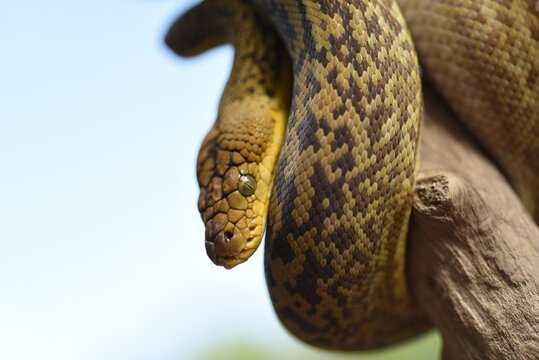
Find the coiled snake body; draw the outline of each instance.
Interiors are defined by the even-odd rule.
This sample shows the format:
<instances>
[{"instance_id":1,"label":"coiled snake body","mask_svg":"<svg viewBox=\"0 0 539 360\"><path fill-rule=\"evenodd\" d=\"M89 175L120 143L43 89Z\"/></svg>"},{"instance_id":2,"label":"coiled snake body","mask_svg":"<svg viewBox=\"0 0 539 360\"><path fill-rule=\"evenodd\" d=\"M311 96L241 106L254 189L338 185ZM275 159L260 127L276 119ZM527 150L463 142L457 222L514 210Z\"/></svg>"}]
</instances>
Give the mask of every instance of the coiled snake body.
<instances>
[{"instance_id":1,"label":"coiled snake body","mask_svg":"<svg viewBox=\"0 0 539 360\"><path fill-rule=\"evenodd\" d=\"M429 325L407 291L404 273L405 243L416 169L421 122L422 102L418 63L410 33L395 0L351 0L206 0L181 17L170 30L166 42L180 54L190 56L230 41L236 50L233 69L219 106L218 118L202 144L196 169L201 189L198 206L206 226L206 250L214 263L230 268L246 260L257 249L266 226L265 263L267 283L276 312L286 328L304 341L324 348L348 350L373 348L393 343L425 330ZM538 2L529 1L400 0L427 72L461 117L480 138L513 183L528 208L539 217L539 161Z\"/></svg>"}]
</instances>

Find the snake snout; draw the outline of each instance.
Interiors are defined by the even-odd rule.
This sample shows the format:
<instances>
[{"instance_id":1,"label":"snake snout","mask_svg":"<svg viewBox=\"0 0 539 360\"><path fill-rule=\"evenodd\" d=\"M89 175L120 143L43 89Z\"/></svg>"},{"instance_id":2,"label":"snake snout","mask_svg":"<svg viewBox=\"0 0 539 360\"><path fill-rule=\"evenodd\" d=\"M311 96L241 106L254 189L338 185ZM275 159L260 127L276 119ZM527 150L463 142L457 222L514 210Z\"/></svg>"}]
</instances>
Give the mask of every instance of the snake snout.
<instances>
[{"instance_id":1,"label":"snake snout","mask_svg":"<svg viewBox=\"0 0 539 360\"><path fill-rule=\"evenodd\" d=\"M219 214L206 222L205 245L207 254L215 264L230 268L244 261L246 261L240 257L245 248L247 241L241 233L234 232L227 216L223 214Z\"/></svg>"}]
</instances>

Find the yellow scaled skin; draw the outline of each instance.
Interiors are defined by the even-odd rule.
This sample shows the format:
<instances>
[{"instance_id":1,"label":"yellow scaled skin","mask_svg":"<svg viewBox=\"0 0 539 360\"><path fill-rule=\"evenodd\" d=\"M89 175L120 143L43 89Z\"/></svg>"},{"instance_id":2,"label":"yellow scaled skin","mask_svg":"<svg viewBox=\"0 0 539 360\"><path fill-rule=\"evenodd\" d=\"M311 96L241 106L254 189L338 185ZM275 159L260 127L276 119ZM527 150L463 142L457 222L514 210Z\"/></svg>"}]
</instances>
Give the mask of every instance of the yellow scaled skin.
<instances>
[{"instance_id":1,"label":"yellow scaled skin","mask_svg":"<svg viewBox=\"0 0 539 360\"><path fill-rule=\"evenodd\" d=\"M265 271L271 301L283 325L299 339L318 347L343 350L371 349L395 343L424 331L430 325L408 293L404 269L407 228L411 208L421 123L422 103L418 65L413 42L395 0L207 0L183 16L171 29L166 41L178 53L189 56L232 40L236 53L232 74L221 100L218 119L204 141L199 155L197 172L201 190L199 209L206 224L206 248L212 261L229 268L248 259L260 242L267 213L267 230L265 250ZM508 175L530 212L539 218L539 46L539 6L537 1L451 0L399 0L408 18L428 75ZM274 29L285 44L285 50L274 35ZM294 79L291 88L290 68Z\"/></svg>"},{"instance_id":2,"label":"yellow scaled skin","mask_svg":"<svg viewBox=\"0 0 539 360\"><path fill-rule=\"evenodd\" d=\"M192 9L173 26L167 38L169 45L182 55L190 56L225 42L232 42L236 50L233 69L220 102L217 120L203 141L197 161L197 175L201 190L198 203L198 207L206 227L205 242L208 255L214 263L229 269L247 260L259 246L263 235L274 171L284 135L290 103L291 71L287 54L266 20L244 1L236 0L209 0Z\"/></svg>"}]
</instances>

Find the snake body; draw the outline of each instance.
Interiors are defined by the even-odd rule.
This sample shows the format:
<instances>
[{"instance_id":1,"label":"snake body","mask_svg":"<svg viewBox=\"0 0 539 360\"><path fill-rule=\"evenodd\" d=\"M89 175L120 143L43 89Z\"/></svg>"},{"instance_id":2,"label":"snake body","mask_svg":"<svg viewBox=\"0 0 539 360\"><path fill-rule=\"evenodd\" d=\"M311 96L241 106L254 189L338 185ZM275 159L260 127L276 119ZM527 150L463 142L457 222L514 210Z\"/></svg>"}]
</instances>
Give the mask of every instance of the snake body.
<instances>
[{"instance_id":1,"label":"snake body","mask_svg":"<svg viewBox=\"0 0 539 360\"><path fill-rule=\"evenodd\" d=\"M196 169L201 189L199 209L206 226L206 250L214 263L230 268L246 260L257 249L266 227L265 268L267 283L275 311L287 329L304 341L323 348L347 350L366 349L388 345L424 331L430 325L408 293L405 278L405 242L418 157L422 102L418 63L411 36L395 0L350 0L206 0L177 20L168 34L167 43L181 55L194 55L225 42L233 42L236 52L232 74L223 93L217 119L202 145ZM530 211L537 212L539 168L538 81L537 46L529 54L522 52L537 43L537 15L530 10L534 2L514 1L520 8L497 6L494 1L426 0L401 0L422 58L437 85L463 117L469 118L472 131L485 125L487 129L477 131L504 170L508 173ZM517 50L495 50L500 46L484 34L513 33L498 24L518 24ZM473 51L482 40L506 67L491 69L492 63L482 51ZM497 148L503 130L517 136L501 144L519 148L511 155ZM507 80L524 75L519 84L508 85ZM500 106L487 113L480 112L494 103ZM535 155L535 161L526 168L526 158ZM471 20L458 14L475 12ZM477 100L470 94L482 89ZM508 93L517 99L504 102ZM462 28L471 25L470 35Z\"/></svg>"},{"instance_id":2,"label":"snake body","mask_svg":"<svg viewBox=\"0 0 539 360\"><path fill-rule=\"evenodd\" d=\"M422 64L427 74L461 119L477 137L507 176L526 207L539 224L539 0L473 0L398 0L413 36Z\"/></svg>"}]
</instances>

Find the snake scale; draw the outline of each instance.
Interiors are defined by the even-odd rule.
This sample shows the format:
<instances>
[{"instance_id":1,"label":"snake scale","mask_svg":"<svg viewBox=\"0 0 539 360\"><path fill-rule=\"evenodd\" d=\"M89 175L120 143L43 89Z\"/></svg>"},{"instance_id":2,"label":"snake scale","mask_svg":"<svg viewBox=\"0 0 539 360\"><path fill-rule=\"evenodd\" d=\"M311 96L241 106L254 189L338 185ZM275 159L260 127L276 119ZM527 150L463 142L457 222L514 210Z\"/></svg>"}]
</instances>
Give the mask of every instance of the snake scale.
<instances>
[{"instance_id":1,"label":"snake scale","mask_svg":"<svg viewBox=\"0 0 539 360\"><path fill-rule=\"evenodd\" d=\"M539 218L539 1L446 0L386 0L205 0L175 21L166 38L168 45L180 55L193 56L227 42L235 46L233 69L220 102L217 119L202 144L197 163L197 175L201 190L198 207L206 227L205 241L207 253L214 263L230 268L246 260L256 250L266 229L265 256L266 281L276 313L286 328L303 341L327 349L354 350L381 347L410 337L427 329L430 325L408 292L405 277L405 244L417 163L422 114L421 84L416 49L427 75L508 176L530 213Z\"/></svg>"}]
</instances>

